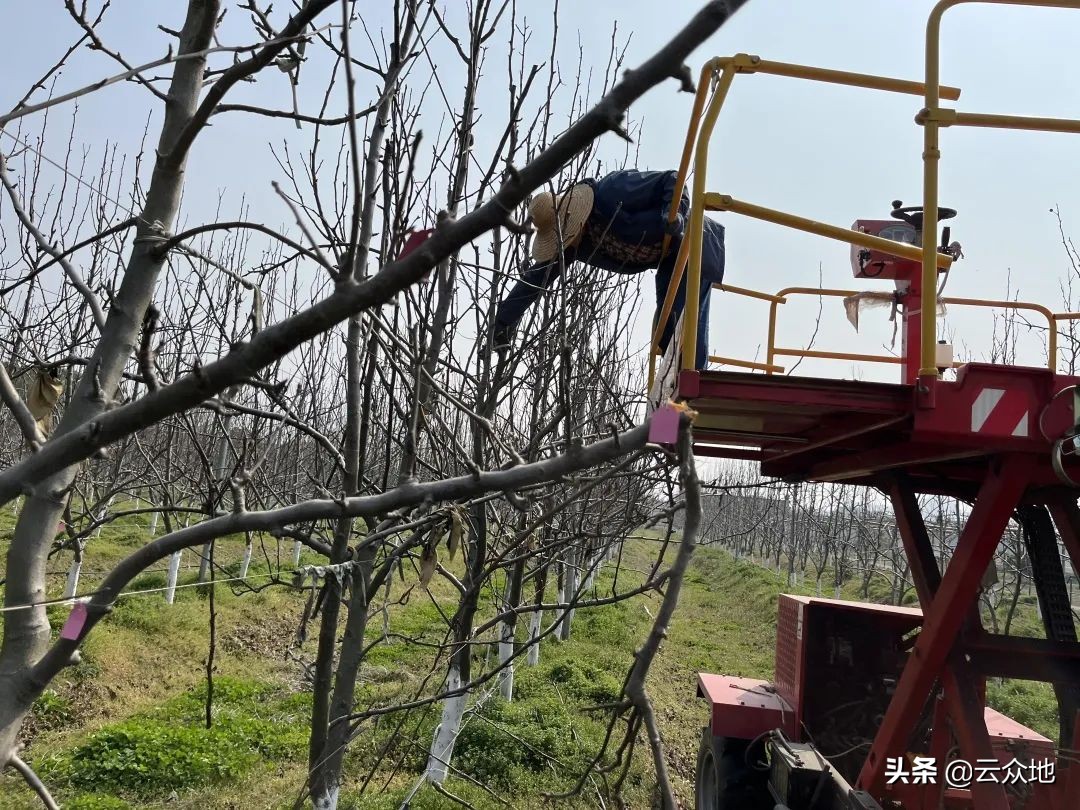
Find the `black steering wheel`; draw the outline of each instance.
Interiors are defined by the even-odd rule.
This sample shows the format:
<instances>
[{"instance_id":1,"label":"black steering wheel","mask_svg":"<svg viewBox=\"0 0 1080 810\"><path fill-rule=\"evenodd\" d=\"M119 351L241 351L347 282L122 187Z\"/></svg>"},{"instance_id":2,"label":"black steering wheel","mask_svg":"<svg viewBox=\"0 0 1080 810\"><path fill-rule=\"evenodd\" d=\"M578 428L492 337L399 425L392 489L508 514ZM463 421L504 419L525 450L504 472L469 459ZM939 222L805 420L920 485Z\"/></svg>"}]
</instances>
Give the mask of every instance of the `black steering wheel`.
<instances>
[{"instance_id":1,"label":"black steering wheel","mask_svg":"<svg viewBox=\"0 0 1080 810\"><path fill-rule=\"evenodd\" d=\"M902 207L902 201L894 200L892 203L891 217L907 222L921 232L924 213L924 206L914 206ZM938 221L950 219L957 215L957 210L944 207L938 207Z\"/></svg>"}]
</instances>

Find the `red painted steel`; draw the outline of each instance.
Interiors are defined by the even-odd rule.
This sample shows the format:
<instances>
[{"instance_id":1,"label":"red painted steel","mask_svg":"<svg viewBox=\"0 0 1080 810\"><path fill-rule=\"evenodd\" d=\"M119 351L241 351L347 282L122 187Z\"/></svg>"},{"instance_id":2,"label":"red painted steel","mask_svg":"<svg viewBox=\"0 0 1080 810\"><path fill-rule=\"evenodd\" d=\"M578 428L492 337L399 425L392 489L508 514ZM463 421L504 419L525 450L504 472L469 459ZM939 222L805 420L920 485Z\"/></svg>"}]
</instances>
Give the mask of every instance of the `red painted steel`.
<instances>
[{"instance_id":1,"label":"red painted steel","mask_svg":"<svg viewBox=\"0 0 1080 810\"><path fill-rule=\"evenodd\" d=\"M881 793L887 758L902 753L935 680L940 675L970 606L974 605L979 586L1011 514L1027 486L1034 460L1024 455L1005 458L999 469L992 470L983 485L937 592L924 615L923 631L915 645L858 780L859 787L872 793Z\"/></svg>"},{"instance_id":2,"label":"red painted steel","mask_svg":"<svg viewBox=\"0 0 1080 810\"><path fill-rule=\"evenodd\" d=\"M777 629L774 672L776 688L780 696L793 707L796 718L796 732L801 731L802 713L802 695L801 690L803 666L803 649L801 644L804 604L783 593L778 600Z\"/></svg>"},{"instance_id":3,"label":"red painted steel","mask_svg":"<svg viewBox=\"0 0 1080 810\"><path fill-rule=\"evenodd\" d=\"M979 715L979 709L985 705L985 685L955 650L942 673L943 694L935 712L932 747L938 751L953 733L958 739L962 755L970 762L991 758L993 749L985 713ZM941 575L915 494L903 479L897 478L889 491L897 524L909 563L912 579L922 605L931 605L940 587ZM1008 810L1008 800L1001 785L976 784L971 792L981 807ZM943 785L927 785L919 799L926 807L939 806L943 794ZM980 625L978 611L969 610L969 623L976 630ZM947 729L943 723L946 714L953 724ZM934 758L939 762L945 761L939 752Z\"/></svg>"},{"instance_id":4,"label":"red painted steel","mask_svg":"<svg viewBox=\"0 0 1080 810\"><path fill-rule=\"evenodd\" d=\"M1021 677L1045 680L1080 660L1080 645L993 636L982 631L976 607L980 582L1014 508L1024 499L1048 504L1075 568L1080 570L1080 513L1075 490L1064 488L1051 462L1055 444L1078 427L1072 393L1080 379L1041 368L969 364L958 369L955 380L918 378L917 338L919 325L917 275L895 261L882 277L895 278L904 316L904 385L713 371L681 373L675 396L695 410L695 451L701 456L760 460L762 474L794 481L837 481L883 488L890 497L926 618L857 782L877 797L897 799L905 810L956 808L1007 810L1010 804L1002 785L980 783L967 790L943 790L939 785L884 789L885 760L902 755L936 684L942 690L930 743L937 752L954 739L968 761L1004 757L1003 739L1044 756L1052 742L985 707L985 676ZM776 652L776 688L797 719L807 703L804 643L798 633L814 600L784 596L779 606ZM945 576L938 571L914 493L931 492L975 501ZM1067 768L1057 785L1038 785L1024 810L1075 810L1080 807L1080 763ZM763 730L768 705L740 707L739 721L718 718L731 710L728 702L712 704L714 728ZM1080 481L1080 461L1075 462L1073 474Z\"/></svg>"},{"instance_id":5,"label":"red painted steel","mask_svg":"<svg viewBox=\"0 0 1080 810\"><path fill-rule=\"evenodd\" d=\"M1053 374L1047 369L970 364L959 370L957 381L939 381L935 386L935 408L920 408L914 386L710 371L686 373L693 385L679 394L695 412L695 448L702 456L750 459L759 451L763 474L795 480L832 481L880 485L873 477L887 471L904 470L919 485L928 479L947 480L966 485L982 483L988 459L1003 453L1020 452L1039 454L1041 461L1032 472L1032 487L1060 484L1050 463L1054 443L1072 426L1072 395L1061 396L1080 383L1080 377Z\"/></svg>"},{"instance_id":6,"label":"red painted steel","mask_svg":"<svg viewBox=\"0 0 1080 810\"><path fill-rule=\"evenodd\" d=\"M796 729L794 709L766 681L701 673L698 678L698 695L709 701L711 708L711 727L713 735L746 740L751 740L770 729L783 728L788 735L794 734Z\"/></svg>"}]
</instances>

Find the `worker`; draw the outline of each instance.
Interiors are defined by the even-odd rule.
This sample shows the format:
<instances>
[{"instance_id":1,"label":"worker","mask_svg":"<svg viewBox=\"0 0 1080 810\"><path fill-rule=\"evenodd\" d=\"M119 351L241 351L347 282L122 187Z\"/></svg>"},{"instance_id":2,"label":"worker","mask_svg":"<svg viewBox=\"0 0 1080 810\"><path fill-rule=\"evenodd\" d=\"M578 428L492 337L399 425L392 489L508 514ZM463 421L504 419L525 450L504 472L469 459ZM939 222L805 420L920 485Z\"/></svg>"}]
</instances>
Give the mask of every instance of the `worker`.
<instances>
[{"instance_id":1,"label":"worker","mask_svg":"<svg viewBox=\"0 0 1080 810\"><path fill-rule=\"evenodd\" d=\"M499 352L508 346L513 333L525 312L560 274L563 267L577 261L611 272L634 274L657 268L656 285L657 312L653 320L653 331L665 298L688 221L690 202L684 187L674 222L667 219L677 180L676 171L620 170L598 179L584 179L556 197L546 191L535 196L528 207L535 229L531 252L534 262L497 308L492 331L493 348ZM704 223L695 368L704 369L708 360L709 290L723 279L725 260L724 227L706 216ZM685 301L687 271L685 271L659 344L660 354L665 353ZM671 237L666 253L663 249L664 236ZM562 221L556 222L556 209Z\"/></svg>"}]
</instances>

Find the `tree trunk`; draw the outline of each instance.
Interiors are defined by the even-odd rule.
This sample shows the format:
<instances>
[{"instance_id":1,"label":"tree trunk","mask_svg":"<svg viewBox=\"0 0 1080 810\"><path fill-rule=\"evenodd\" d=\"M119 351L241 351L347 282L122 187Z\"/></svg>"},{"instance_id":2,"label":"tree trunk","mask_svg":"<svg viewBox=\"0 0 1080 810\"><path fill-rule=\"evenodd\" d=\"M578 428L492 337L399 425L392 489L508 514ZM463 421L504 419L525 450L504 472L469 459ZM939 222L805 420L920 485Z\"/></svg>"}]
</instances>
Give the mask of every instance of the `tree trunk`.
<instances>
[{"instance_id":1,"label":"tree trunk","mask_svg":"<svg viewBox=\"0 0 1080 810\"><path fill-rule=\"evenodd\" d=\"M194 56L175 62L153 174L146 192L146 203L139 218L131 254L95 351L52 437L63 436L87 424L105 411L134 349L165 258L159 249L163 237L172 226L181 200L187 151L172 155L198 106L206 63L206 56ZM77 464L58 471L34 486L16 525L7 558L9 576L4 595L6 605L36 604L45 600L46 559L68 492L79 468ZM15 749L15 740L35 690L23 681L50 641L50 626L44 605L7 613L0 652L0 765L6 764ZM179 41L178 54L192 54L210 47L220 7L219 0L190 0Z\"/></svg>"},{"instance_id":2,"label":"tree trunk","mask_svg":"<svg viewBox=\"0 0 1080 810\"><path fill-rule=\"evenodd\" d=\"M167 583L165 595L166 604L173 604L175 599L175 593L182 556L182 551L177 551L171 555L169 562L167 576Z\"/></svg>"},{"instance_id":3,"label":"tree trunk","mask_svg":"<svg viewBox=\"0 0 1080 810\"><path fill-rule=\"evenodd\" d=\"M540 650L539 637L543 621L543 610L536 610L530 615L529 629L528 652L526 658L527 665L534 666L539 664ZM539 563L539 568L537 572L534 605L539 605L543 604L546 587L549 565L541 559Z\"/></svg>"},{"instance_id":4,"label":"tree trunk","mask_svg":"<svg viewBox=\"0 0 1080 810\"><path fill-rule=\"evenodd\" d=\"M74 557L68 572L64 593L63 595L65 599L74 597L77 593L78 586L83 562L83 544L78 542L74 551Z\"/></svg>"},{"instance_id":5,"label":"tree trunk","mask_svg":"<svg viewBox=\"0 0 1080 810\"><path fill-rule=\"evenodd\" d=\"M498 663L502 670L499 683L502 698L508 702L513 700L514 674L514 665L512 661L517 623L517 613L510 613L508 619L501 623L499 630ZM516 563L506 584L503 605L503 611L515 611L521 602L521 596L526 560L523 555L520 560ZM526 516L522 514L521 523L525 524ZM526 528L522 524L521 529Z\"/></svg>"},{"instance_id":6,"label":"tree trunk","mask_svg":"<svg viewBox=\"0 0 1080 810\"><path fill-rule=\"evenodd\" d=\"M222 434L217 445L213 464L214 482L221 492L221 502L216 503L211 502L208 517L212 516L214 509L221 506L229 489L227 480L229 469L229 453L231 446L229 431L233 416L232 411L228 411L220 417ZM203 583L209 579L209 567L213 552L213 541L204 545L202 553L198 577L198 582ZM222 394L221 399L227 402L235 397L239 389L234 387Z\"/></svg>"},{"instance_id":7,"label":"tree trunk","mask_svg":"<svg viewBox=\"0 0 1080 810\"><path fill-rule=\"evenodd\" d=\"M562 590L560 596L560 602L565 605L572 603L577 591L577 579L578 571L574 547L570 546L565 553L563 560ZM574 613L574 609L570 607L560 609L558 636L561 641L566 641L570 640Z\"/></svg>"}]
</instances>

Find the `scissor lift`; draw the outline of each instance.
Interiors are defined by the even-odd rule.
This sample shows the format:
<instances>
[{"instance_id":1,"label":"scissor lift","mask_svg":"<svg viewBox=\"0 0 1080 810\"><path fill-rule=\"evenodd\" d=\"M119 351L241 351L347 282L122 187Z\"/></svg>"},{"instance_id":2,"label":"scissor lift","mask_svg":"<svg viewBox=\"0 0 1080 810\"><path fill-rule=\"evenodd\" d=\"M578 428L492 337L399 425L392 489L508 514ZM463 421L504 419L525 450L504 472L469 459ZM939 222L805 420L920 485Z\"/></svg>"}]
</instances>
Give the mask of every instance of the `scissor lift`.
<instances>
[{"instance_id":1,"label":"scissor lift","mask_svg":"<svg viewBox=\"0 0 1080 810\"><path fill-rule=\"evenodd\" d=\"M1080 749L1080 651L1064 584L1054 525L1076 569L1080 571L1080 492L1071 465L1080 443L1080 378L1056 373L1056 336L1059 322L1080 317L1080 313L1053 313L1037 304L937 297L939 274L948 271L959 254L937 236L940 221L956 213L938 206L939 128L969 126L1080 133L1080 121L967 113L942 107L942 99L956 101L961 92L939 82L939 33L943 12L962 1L1080 9L1080 2L1029 0L941 0L928 18L925 83L767 61L744 54L711 60L703 68L679 172L680 188L694 165L690 219L667 298L656 319L649 382L655 441L672 441L676 402L694 410L694 447L697 455L758 461L763 474L791 481L838 482L876 487L890 499L922 609L918 630L872 743L852 775L827 802L819 792L810 804L790 804L790 810L860 807L1080 810L1080 757L1060 752ZM895 202L891 220L859 221L850 229L831 226L706 191L709 139L735 75L764 73L924 97L915 122L924 128L924 204L914 209ZM764 363L712 356L710 364L742 370L694 370L698 300L690 293L668 352L660 358L656 348L684 273L688 290L700 289L702 222L707 211L728 211L850 243L854 277L892 279L895 289L886 294L902 316L902 355L896 358L777 347L776 322L781 307L795 295L825 295L857 302L857 290L791 288L772 295L719 284L728 293L770 305L768 355ZM968 763L997 758L987 723L984 680L992 676L1052 682L1060 705L1062 733L1053 784L1036 784L1022 803L997 782L974 783L967 789L946 789L941 783L918 785L886 784L887 762L917 752L916 727L929 721L928 750L942 756L954 746ZM954 306L1012 307L1033 311L1049 321L1049 359L1045 368L955 362L935 339L938 303ZM977 599L983 579L1009 521L1017 516L1038 540L1031 553L1047 639L1020 638L990 633L981 626ZM703 674L698 693L711 701L714 733L718 711L747 733L779 727L782 747L800 744L805 729L776 723L776 717L802 710L775 687L760 707L740 704L738 722L727 702L738 680ZM939 571L916 495L934 493L970 502L970 513L946 570ZM890 384L782 375L778 361L785 355L895 363L901 380ZM699 809L744 807L718 797L715 779L707 796L698 791ZM779 808L796 799L772 793ZM955 380L942 379L946 367L955 367Z\"/></svg>"}]
</instances>

